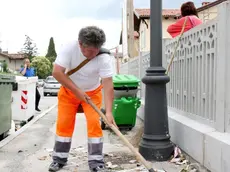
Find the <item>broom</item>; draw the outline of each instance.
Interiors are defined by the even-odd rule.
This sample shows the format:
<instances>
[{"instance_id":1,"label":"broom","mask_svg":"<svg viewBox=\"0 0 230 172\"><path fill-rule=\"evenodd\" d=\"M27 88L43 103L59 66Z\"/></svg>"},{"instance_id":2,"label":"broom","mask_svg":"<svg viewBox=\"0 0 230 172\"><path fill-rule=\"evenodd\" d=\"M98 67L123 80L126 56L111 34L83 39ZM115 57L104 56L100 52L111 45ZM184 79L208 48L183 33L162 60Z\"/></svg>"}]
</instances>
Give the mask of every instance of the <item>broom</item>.
<instances>
[{"instance_id":1,"label":"broom","mask_svg":"<svg viewBox=\"0 0 230 172\"><path fill-rule=\"evenodd\" d=\"M109 125L109 124L106 117L105 116L91 100L88 100L88 102L91 106L100 116L103 120L115 133L126 145L131 151L132 152L136 155L137 160L141 163L147 168L149 172L157 172L157 170L153 169L147 162L144 158L133 146L122 134L114 125Z\"/></svg>"}]
</instances>

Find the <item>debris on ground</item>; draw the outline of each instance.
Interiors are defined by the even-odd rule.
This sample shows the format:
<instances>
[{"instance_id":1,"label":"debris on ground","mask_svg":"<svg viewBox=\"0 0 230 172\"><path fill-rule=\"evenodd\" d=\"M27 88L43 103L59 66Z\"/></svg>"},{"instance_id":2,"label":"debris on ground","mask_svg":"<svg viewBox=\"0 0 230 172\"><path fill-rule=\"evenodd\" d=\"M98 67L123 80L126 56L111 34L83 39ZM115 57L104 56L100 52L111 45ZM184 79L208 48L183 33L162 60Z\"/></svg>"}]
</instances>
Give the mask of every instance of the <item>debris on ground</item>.
<instances>
[{"instance_id":1,"label":"debris on ground","mask_svg":"<svg viewBox=\"0 0 230 172\"><path fill-rule=\"evenodd\" d=\"M110 169L114 169L118 167L118 165L114 165L110 162L107 162L106 165L107 168Z\"/></svg>"},{"instance_id":2,"label":"debris on ground","mask_svg":"<svg viewBox=\"0 0 230 172\"><path fill-rule=\"evenodd\" d=\"M133 164L137 162L136 160L130 160L129 163Z\"/></svg>"},{"instance_id":3,"label":"debris on ground","mask_svg":"<svg viewBox=\"0 0 230 172\"><path fill-rule=\"evenodd\" d=\"M200 167L198 163L192 163L194 164L190 164L188 165L179 172L200 172Z\"/></svg>"},{"instance_id":4,"label":"debris on ground","mask_svg":"<svg viewBox=\"0 0 230 172\"><path fill-rule=\"evenodd\" d=\"M170 161L171 163L175 163L177 165L183 165L188 164L188 159L187 161L185 155L183 155L181 151L178 147L177 145L174 149L174 153L173 157Z\"/></svg>"},{"instance_id":5,"label":"debris on ground","mask_svg":"<svg viewBox=\"0 0 230 172\"><path fill-rule=\"evenodd\" d=\"M41 157L37 158L42 161L46 160L48 157L46 156Z\"/></svg>"},{"instance_id":6,"label":"debris on ground","mask_svg":"<svg viewBox=\"0 0 230 172\"><path fill-rule=\"evenodd\" d=\"M106 156L113 157L115 155L108 153L104 153L105 158Z\"/></svg>"},{"instance_id":7,"label":"debris on ground","mask_svg":"<svg viewBox=\"0 0 230 172\"><path fill-rule=\"evenodd\" d=\"M18 153L22 153L24 151L20 150L19 149Z\"/></svg>"},{"instance_id":8,"label":"debris on ground","mask_svg":"<svg viewBox=\"0 0 230 172\"><path fill-rule=\"evenodd\" d=\"M46 148L45 150L50 153L51 152L54 150L51 148Z\"/></svg>"},{"instance_id":9,"label":"debris on ground","mask_svg":"<svg viewBox=\"0 0 230 172\"><path fill-rule=\"evenodd\" d=\"M198 172L200 171L200 167L198 163L191 164L190 165L188 160L186 160L186 156L182 154L182 152L177 145L174 149L174 154L171 160L170 161L170 162L175 164L178 165L185 165L185 167L181 170L179 171L182 172Z\"/></svg>"}]
</instances>

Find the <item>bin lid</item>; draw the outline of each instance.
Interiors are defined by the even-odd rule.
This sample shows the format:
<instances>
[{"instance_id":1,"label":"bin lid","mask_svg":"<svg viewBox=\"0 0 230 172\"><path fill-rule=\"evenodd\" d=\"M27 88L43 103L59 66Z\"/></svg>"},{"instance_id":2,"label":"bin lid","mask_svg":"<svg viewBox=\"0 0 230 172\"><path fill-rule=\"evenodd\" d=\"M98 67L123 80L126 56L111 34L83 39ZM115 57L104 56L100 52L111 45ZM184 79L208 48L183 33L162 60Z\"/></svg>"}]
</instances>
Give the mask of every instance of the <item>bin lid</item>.
<instances>
[{"instance_id":1,"label":"bin lid","mask_svg":"<svg viewBox=\"0 0 230 172\"><path fill-rule=\"evenodd\" d=\"M124 75L118 74L120 75L114 75L113 77L113 81L114 87L121 87L125 86L130 87L138 87L140 80L136 77L133 75Z\"/></svg>"},{"instance_id":2,"label":"bin lid","mask_svg":"<svg viewBox=\"0 0 230 172\"><path fill-rule=\"evenodd\" d=\"M15 83L16 81L15 76L13 75L0 74L0 83Z\"/></svg>"}]
</instances>

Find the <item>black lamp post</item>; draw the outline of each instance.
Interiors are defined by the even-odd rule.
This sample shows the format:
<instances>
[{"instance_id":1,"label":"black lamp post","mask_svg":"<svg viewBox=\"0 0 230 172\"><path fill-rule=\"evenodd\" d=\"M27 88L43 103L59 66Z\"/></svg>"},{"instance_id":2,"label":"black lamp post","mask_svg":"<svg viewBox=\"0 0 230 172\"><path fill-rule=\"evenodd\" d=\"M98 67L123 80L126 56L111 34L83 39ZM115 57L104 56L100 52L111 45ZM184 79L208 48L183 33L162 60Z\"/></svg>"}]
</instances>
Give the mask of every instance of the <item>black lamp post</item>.
<instances>
[{"instance_id":1,"label":"black lamp post","mask_svg":"<svg viewBox=\"0 0 230 172\"><path fill-rule=\"evenodd\" d=\"M146 84L145 105L144 128L144 133L140 144L139 151L147 160L151 160L164 161L169 159L173 150L173 145L170 139L169 131L168 126L168 112L167 108L166 85L170 80L169 76L165 75L165 70L162 66L162 0L150 0L151 11L150 20L150 30L151 39L150 62L150 67L146 71L146 76L141 81Z\"/></svg>"}]
</instances>

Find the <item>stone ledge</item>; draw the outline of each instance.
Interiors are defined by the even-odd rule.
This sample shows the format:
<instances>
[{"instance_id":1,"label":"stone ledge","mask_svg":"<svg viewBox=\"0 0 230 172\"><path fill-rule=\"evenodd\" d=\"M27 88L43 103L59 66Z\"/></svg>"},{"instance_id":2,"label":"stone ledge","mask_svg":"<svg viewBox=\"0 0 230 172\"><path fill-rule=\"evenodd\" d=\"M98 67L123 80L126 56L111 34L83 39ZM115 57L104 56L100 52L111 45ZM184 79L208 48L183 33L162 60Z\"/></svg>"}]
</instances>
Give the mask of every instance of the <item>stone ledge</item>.
<instances>
[{"instance_id":1,"label":"stone ledge","mask_svg":"<svg viewBox=\"0 0 230 172\"><path fill-rule=\"evenodd\" d=\"M168 112L169 120L169 131L171 136L171 140L190 156L203 165L204 163L204 152L205 148L204 146L205 134L208 133L215 131L214 129L205 125L199 123L184 116L178 114L169 110Z\"/></svg>"},{"instance_id":2,"label":"stone ledge","mask_svg":"<svg viewBox=\"0 0 230 172\"><path fill-rule=\"evenodd\" d=\"M205 125L189 118L179 114L169 109L168 111L169 121L169 130L171 137L171 141L177 145L186 153L202 165L209 170L213 172L225 172L230 171L230 165L229 161L230 157L230 133L221 133L216 131L215 128ZM138 117L143 120L144 118L144 104L138 109Z\"/></svg>"}]
</instances>

